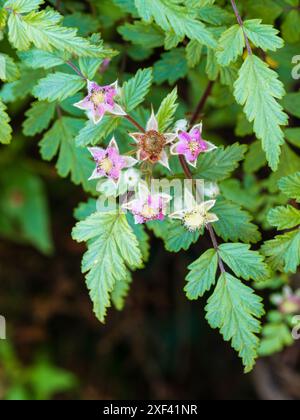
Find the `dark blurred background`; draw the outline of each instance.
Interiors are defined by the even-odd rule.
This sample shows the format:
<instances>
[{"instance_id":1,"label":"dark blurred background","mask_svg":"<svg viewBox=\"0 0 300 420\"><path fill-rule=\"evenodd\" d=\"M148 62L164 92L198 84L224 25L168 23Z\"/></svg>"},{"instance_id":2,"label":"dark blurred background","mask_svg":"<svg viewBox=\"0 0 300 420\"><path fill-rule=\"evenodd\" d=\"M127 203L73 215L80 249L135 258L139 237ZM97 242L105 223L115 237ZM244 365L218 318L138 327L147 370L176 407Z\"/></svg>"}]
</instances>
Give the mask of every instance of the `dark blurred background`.
<instances>
[{"instance_id":1,"label":"dark blurred background","mask_svg":"<svg viewBox=\"0 0 300 420\"><path fill-rule=\"evenodd\" d=\"M162 243L153 238L152 255L146 269L135 273L130 295L123 313L110 310L106 326L101 325L93 315L92 307L80 268L81 258L84 248L71 240L70 231L75 222L71 212L81 197L81 191L66 181L55 179L47 183L53 226L55 253L54 257L45 257L30 247L18 245L2 240L0 246L0 303L1 313L6 316L8 341L0 341L1 352L0 371L0 397L5 398L136 399L172 399L231 400L267 398L273 399L299 396L299 378L293 371L299 355L299 346L289 349L283 354L272 359L260 361L254 374L244 375L241 364L234 351L222 339L218 332L210 330L204 318L204 300L193 303L188 302L183 292L185 268L207 245L203 242L193 247L188 254L173 255L165 253Z\"/></svg>"}]
</instances>

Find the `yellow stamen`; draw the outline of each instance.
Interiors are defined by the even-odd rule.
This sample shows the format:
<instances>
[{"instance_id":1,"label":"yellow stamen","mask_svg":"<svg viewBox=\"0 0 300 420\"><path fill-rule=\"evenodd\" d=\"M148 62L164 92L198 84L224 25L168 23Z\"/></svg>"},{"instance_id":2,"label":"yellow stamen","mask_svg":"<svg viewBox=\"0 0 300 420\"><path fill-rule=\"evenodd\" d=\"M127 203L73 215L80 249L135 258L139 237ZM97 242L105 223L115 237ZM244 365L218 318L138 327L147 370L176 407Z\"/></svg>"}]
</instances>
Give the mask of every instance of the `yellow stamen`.
<instances>
[{"instance_id":1,"label":"yellow stamen","mask_svg":"<svg viewBox=\"0 0 300 420\"><path fill-rule=\"evenodd\" d=\"M156 211L148 205L146 203L143 207L143 209L141 213L142 216L147 219L150 219L156 216Z\"/></svg>"},{"instance_id":2,"label":"yellow stamen","mask_svg":"<svg viewBox=\"0 0 300 420\"><path fill-rule=\"evenodd\" d=\"M93 104L97 106L102 104L103 102L104 104L105 96L101 91L96 91L98 92L93 92L91 96L91 100L93 103Z\"/></svg>"},{"instance_id":3,"label":"yellow stamen","mask_svg":"<svg viewBox=\"0 0 300 420\"><path fill-rule=\"evenodd\" d=\"M106 158L102 160L99 165L100 169L104 171L105 173L109 173L113 167L113 162L108 158Z\"/></svg>"}]
</instances>

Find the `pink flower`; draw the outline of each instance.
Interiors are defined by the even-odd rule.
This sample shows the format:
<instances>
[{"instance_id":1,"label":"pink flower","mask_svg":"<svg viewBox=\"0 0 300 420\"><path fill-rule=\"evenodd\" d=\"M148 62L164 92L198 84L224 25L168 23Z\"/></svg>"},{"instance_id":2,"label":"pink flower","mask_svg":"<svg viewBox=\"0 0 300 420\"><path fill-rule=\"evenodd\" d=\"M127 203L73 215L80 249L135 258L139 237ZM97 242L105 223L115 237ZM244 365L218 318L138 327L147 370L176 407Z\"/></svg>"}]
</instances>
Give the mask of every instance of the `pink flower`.
<instances>
[{"instance_id":1,"label":"pink flower","mask_svg":"<svg viewBox=\"0 0 300 420\"><path fill-rule=\"evenodd\" d=\"M115 102L115 98L119 93L118 83L117 81L111 85L107 86L99 86L96 82L87 81L88 95L83 100L79 102L74 104L74 106L80 109L87 111L88 116L95 124L99 124L107 112L114 115L126 115L126 112Z\"/></svg>"},{"instance_id":2,"label":"pink flower","mask_svg":"<svg viewBox=\"0 0 300 420\"><path fill-rule=\"evenodd\" d=\"M131 211L134 216L136 224L142 224L147 222L156 220L163 221L165 217L167 210L167 204L172 200L171 196L164 194L151 194L146 184L144 182L139 184L138 196L139 197L126 204L122 207Z\"/></svg>"},{"instance_id":3,"label":"pink flower","mask_svg":"<svg viewBox=\"0 0 300 420\"><path fill-rule=\"evenodd\" d=\"M156 116L152 110L152 114L147 124L145 133L133 133L129 134L134 140L137 144L137 159L140 161L147 161L152 164L159 163L169 169L169 160L168 155L166 151L166 146L172 142L176 139L177 135L176 133L160 133L158 123Z\"/></svg>"},{"instance_id":4,"label":"pink flower","mask_svg":"<svg viewBox=\"0 0 300 420\"><path fill-rule=\"evenodd\" d=\"M179 130L178 135L179 141L171 147L171 153L174 155L183 155L188 163L195 168L197 165L197 161L200 154L210 152L217 148L213 144L202 139L202 123L193 127L190 132Z\"/></svg>"},{"instance_id":5,"label":"pink flower","mask_svg":"<svg viewBox=\"0 0 300 420\"><path fill-rule=\"evenodd\" d=\"M118 146L114 138L110 142L107 149L96 147L88 148L93 157L96 163L96 167L93 173L89 179L98 179L104 177L111 179L115 182L118 183L120 179L122 169L127 168L134 166L137 162L137 160L131 157L123 156L120 155Z\"/></svg>"}]
</instances>

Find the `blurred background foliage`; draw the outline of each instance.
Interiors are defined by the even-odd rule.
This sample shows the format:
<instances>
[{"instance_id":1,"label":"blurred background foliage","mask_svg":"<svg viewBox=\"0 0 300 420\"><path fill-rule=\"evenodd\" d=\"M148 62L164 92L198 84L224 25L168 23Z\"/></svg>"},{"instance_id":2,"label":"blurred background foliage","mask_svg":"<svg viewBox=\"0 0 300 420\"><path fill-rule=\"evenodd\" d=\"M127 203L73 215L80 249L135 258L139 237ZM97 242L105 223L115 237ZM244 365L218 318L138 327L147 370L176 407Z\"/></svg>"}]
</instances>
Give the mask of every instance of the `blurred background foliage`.
<instances>
[{"instance_id":1,"label":"blurred background foliage","mask_svg":"<svg viewBox=\"0 0 300 420\"><path fill-rule=\"evenodd\" d=\"M135 274L131 292L123 313L111 313L104 327L94 317L80 269L80 259L85 248L72 242L70 234L74 222L73 209L87 197L81 188L58 176L53 164L41 160L38 143L42 136L26 137L25 114L32 100L31 91L45 71L23 68L21 79L4 85L0 95L8 107L14 131L11 147L0 146L0 236L0 312L7 317L8 341L0 341L0 399L40 399L63 398L82 399L125 398L132 399L163 398L210 399L300 398L300 342L290 342L290 318L281 313L276 302L270 302L261 354L266 357L278 350L283 352L269 358L260 360L253 375L242 376L240 362L218 334L210 330L203 318L203 302L188 302L182 291L187 267L209 245L204 237L186 253L175 255L166 253L161 242L153 238L150 262L145 270ZM266 166L266 159L259 142L254 139L252 128L234 99L229 87L216 81L205 108L205 137L219 144L229 145L237 141L250 145L245 161L233 179L222 182L220 186L223 196L247 209L264 231L263 240L271 239L275 234L265 217L270 209L287 201L277 187L278 180L300 169L300 103L299 82L291 77L294 56L300 55L300 6L298 0L241 0L238 5L246 18L260 18L280 29L286 47L263 58L278 72L288 92L282 103L290 118L290 128L286 129L286 141L278 171L273 174ZM118 79L123 82L141 67L154 66L154 86L147 100L156 108L176 83L182 100L177 117L189 116L206 89L209 79L214 80L212 64L204 50L196 57L187 53L184 45L165 51L163 34L155 26L142 36L134 33L131 1L124 0L49 1L64 14L64 25L78 28L82 37L100 31L106 44L120 52L100 75L105 84ZM212 26L222 20L225 26L235 23L228 1L217 0L217 9L203 9L201 18ZM282 274L260 288L268 303L270 292L279 291L288 283L298 289L300 281L298 274L291 278ZM71 105L78 96L65 101L62 108L74 116L82 115ZM5 38L0 43L0 51L17 57ZM147 111L140 118L146 121Z\"/></svg>"}]
</instances>

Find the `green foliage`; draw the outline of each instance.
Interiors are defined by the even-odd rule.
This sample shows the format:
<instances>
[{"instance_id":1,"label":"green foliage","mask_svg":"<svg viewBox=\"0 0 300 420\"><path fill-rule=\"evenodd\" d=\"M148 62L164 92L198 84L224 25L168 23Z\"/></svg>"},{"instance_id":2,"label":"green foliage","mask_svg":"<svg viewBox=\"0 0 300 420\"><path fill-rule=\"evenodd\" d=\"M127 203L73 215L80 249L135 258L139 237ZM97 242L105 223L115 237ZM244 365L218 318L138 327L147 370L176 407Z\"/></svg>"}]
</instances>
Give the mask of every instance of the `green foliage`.
<instances>
[{"instance_id":1,"label":"green foliage","mask_svg":"<svg viewBox=\"0 0 300 420\"><path fill-rule=\"evenodd\" d=\"M85 81L81 77L76 75L72 75L65 73L57 72L49 75L45 78L40 80L33 92L34 96L41 101L45 101L46 100L50 102L57 101L62 101L67 98L75 94L85 86Z\"/></svg>"},{"instance_id":2,"label":"green foliage","mask_svg":"<svg viewBox=\"0 0 300 420\"><path fill-rule=\"evenodd\" d=\"M48 102L41 102L37 101L32 103L31 107L26 113L26 119L23 124L23 131L26 136L33 136L37 134L42 132L48 128L50 123L54 117L55 113L55 104L53 103L49 104Z\"/></svg>"},{"instance_id":3,"label":"green foliage","mask_svg":"<svg viewBox=\"0 0 300 420\"><path fill-rule=\"evenodd\" d=\"M206 308L207 315L206 317L211 327L220 329L225 341L231 341L234 348L242 359L245 367L245 371L248 372L253 368L257 355L257 351L259 344L259 339L255 334L260 333L261 329L260 323L258 320L264 313L264 311L261 298L256 295L252 289L246 286L239 280L227 273L223 273L219 279L215 291L208 301Z\"/></svg>"},{"instance_id":4,"label":"green foliage","mask_svg":"<svg viewBox=\"0 0 300 420\"><path fill-rule=\"evenodd\" d=\"M161 132L165 132L172 124L173 123L175 114L178 107L177 98L178 100L177 89L176 87L162 102L157 114L157 117L159 128Z\"/></svg>"},{"instance_id":5,"label":"green foliage","mask_svg":"<svg viewBox=\"0 0 300 420\"><path fill-rule=\"evenodd\" d=\"M73 232L73 238L79 242L85 241L89 241L89 248L83 259L82 269L84 273L88 273L86 277L87 283L94 306L94 310L96 315L102 323L105 319L107 308L111 306L111 294L115 289L119 282L128 282L128 266L132 269L140 268L142 264L142 255L137 240L124 215L120 215L116 213L95 213L83 221L78 223ZM123 297L124 289L124 285L121 285L122 290L121 294ZM117 299L118 305L120 302L120 294ZM114 293L115 298L120 291Z\"/></svg>"},{"instance_id":6,"label":"green foliage","mask_svg":"<svg viewBox=\"0 0 300 420\"><path fill-rule=\"evenodd\" d=\"M147 69L143 70L139 70L135 76L135 77L130 80L124 84L123 89L124 100L125 108L127 112L131 112L133 110L144 101L151 87L152 81L152 69Z\"/></svg>"},{"instance_id":7,"label":"green foliage","mask_svg":"<svg viewBox=\"0 0 300 420\"><path fill-rule=\"evenodd\" d=\"M254 123L254 130L258 138L262 140L262 146L266 154L270 166L274 171L278 168L280 153L280 148L284 141L284 135L281 126L288 124L287 116L276 99L281 99L285 93L283 85L278 79L277 74L269 68L262 60L255 56L248 56L240 70L238 79L235 84L235 96L238 103L244 106L244 111L249 121Z\"/></svg>"},{"instance_id":8,"label":"green foliage","mask_svg":"<svg viewBox=\"0 0 300 420\"><path fill-rule=\"evenodd\" d=\"M190 271L186 279L187 283L184 290L185 290L188 299L192 300L196 300L210 290L215 283L218 264L218 255L214 249L210 249L204 253L201 257L188 267Z\"/></svg>"},{"instance_id":9,"label":"green foliage","mask_svg":"<svg viewBox=\"0 0 300 420\"><path fill-rule=\"evenodd\" d=\"M6 106L0 101L0 143L5 144L9 144L11 140L12 136L12 130L10 124L10 119L6 111Z\"/></svg>"}]
</instances>

